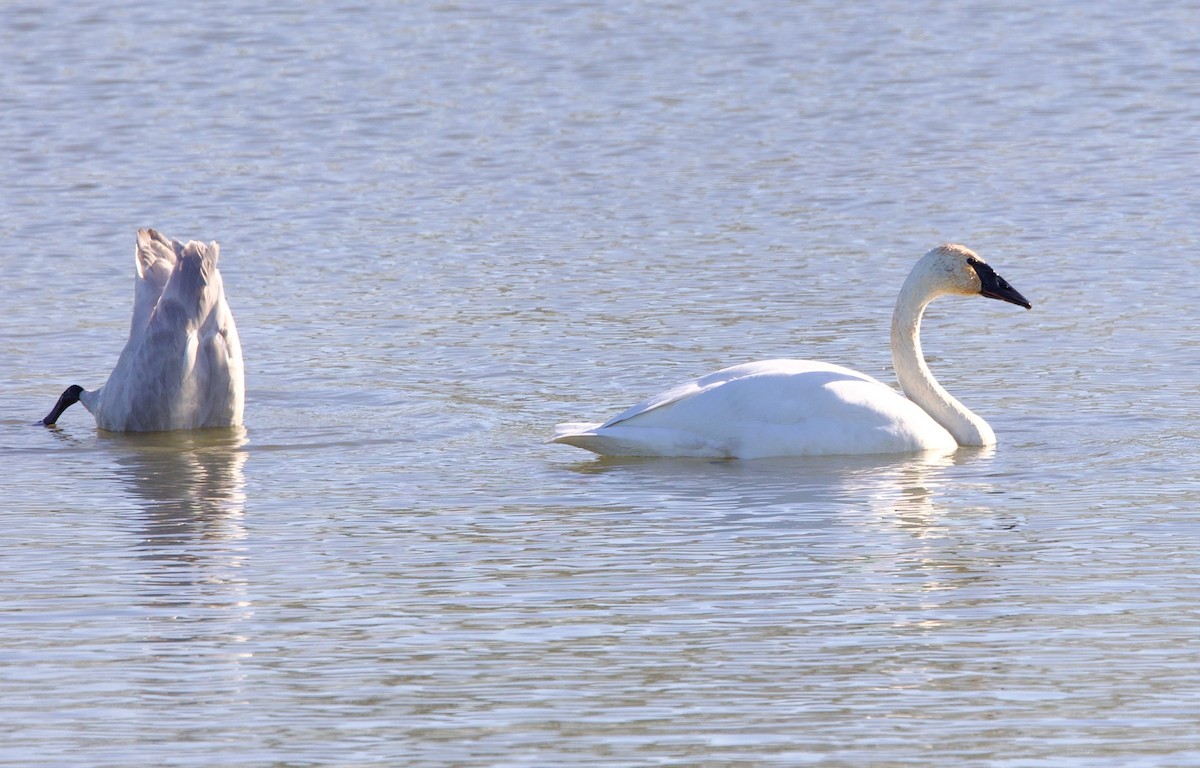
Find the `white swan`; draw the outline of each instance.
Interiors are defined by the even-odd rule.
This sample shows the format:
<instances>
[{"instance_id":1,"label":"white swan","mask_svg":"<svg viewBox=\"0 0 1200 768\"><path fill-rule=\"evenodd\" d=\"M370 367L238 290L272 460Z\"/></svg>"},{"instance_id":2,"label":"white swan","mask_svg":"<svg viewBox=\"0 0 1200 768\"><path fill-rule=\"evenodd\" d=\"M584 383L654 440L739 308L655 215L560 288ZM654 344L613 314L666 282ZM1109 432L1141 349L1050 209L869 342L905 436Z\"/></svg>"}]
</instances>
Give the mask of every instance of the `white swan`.
<instances>
[{"instance_id":1,"label":"white swan","mask_svg":"<svg viewBox=\"0 0 1200 768\"><path fill-rule=\"evenodd\" d=\"M559 424L551 442L568 444L604 455L743 458L942 450L995 444L995 434L988 424L941 388L924 361L919 340L920 322L927 304L946 294L986 296L1030 308L1031 304L969 248L947 243L924 254L902 285L893 316L891 338L894 368L906 398L874 378L840 366L815 361L783 359L749 363L719 370L643 401L602 424Z\"/></svg>"},{"instance_id":2,"label":"white swan","mask_svg":"<svg viewBox=\"0 0 1200 768\"><path fill-rule=\"evenodd\" d=\"M244 406L244 372L239 339L217 266L219 255L219 244L194 241L183 244L151 229L140 229L137 234L135 296L129 339L105 385L90 392L75 384L67 389L41 424L52 426L66 408L78 401L90 411L101 429L112 431L155 431L241 425Z\"/></svg>"}]
</instances>

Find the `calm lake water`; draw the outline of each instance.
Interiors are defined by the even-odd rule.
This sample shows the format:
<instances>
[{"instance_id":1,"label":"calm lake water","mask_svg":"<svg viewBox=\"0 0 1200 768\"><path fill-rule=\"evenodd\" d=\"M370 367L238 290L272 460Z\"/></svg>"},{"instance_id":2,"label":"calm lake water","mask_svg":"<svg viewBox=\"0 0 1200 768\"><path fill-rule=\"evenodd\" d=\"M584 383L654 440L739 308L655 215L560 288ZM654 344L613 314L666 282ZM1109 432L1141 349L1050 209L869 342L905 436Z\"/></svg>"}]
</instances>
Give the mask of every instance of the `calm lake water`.
<instances>
[{"instance_id":1,"label":"calm lake water","mask_svg":"<svg viewBox=\"0 0 1200 768\"><path fill-rule=\"evenodd\" d=\"M18 766L1186 765L1200 763L1200 424L1197 266L1200 9L1090 0L1061 3L621 2L293 3L254 13L233 2L8 3L0 17L0 462L0 764ZM992 423L1000 445L951 455L756 461L605 460L545 442L556 422L604 418L662 388L725 365L774 357L823 358L892 381L887 325L901 280L923 251L948 240L974 247L1035 306L946 298L930 308L924 348L943 384ZM222 243L222 271L244 344L248 386L245 430L133 437L101 433L78 406L53 431L33 426L67 384L101 385L125 341L136 227Z\"/></svg>"}]
</instances>

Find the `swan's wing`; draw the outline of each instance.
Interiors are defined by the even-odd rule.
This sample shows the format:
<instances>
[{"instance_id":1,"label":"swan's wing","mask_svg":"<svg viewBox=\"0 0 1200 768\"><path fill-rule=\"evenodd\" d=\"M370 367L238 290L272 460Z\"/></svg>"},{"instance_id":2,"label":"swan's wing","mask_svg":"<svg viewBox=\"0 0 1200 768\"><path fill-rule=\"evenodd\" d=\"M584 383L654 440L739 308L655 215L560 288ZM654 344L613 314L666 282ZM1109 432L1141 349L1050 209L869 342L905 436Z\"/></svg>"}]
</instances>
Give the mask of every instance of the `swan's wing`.
<instances>
[{"instance_id":1,"label":"swan's wing","mask_svg":"<svg viewBox=\"0 0 1200 768\"><path fill-rule=\"evenodd\" d=\"M182 244L167 237L153 229L146 228L138 230L135 257L136 277L133 316L131 324L131 337L143 330L161 296L175 266Z\"/></svg>"},{"instance_id":2,"label":"swan's wing","mask_svg":"<svg viewBox=\"0 0 1200 768\"><path fill-rule=\"evenodd\" d=\"M646 413L663 408L714 390L731 382L756 377L790 375L820 371L831 371L882 386L886 386L871 377L840 366L805 360L778 359L754 362L728 367L687 382L658 394L629 408L603 423L601 427L609 427Z\"/></svg>"}]
</instances>

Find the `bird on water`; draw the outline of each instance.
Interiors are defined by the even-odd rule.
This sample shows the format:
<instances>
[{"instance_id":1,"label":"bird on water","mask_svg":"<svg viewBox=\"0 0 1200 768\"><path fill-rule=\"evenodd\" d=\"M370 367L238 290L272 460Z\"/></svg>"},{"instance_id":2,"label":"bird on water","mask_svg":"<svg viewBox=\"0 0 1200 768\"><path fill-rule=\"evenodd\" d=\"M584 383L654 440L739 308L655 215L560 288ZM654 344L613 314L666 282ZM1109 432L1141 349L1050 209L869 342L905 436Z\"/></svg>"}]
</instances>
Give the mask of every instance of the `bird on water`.
<instances>
[{"instance_id":1,"label":"bird on water","mask_svg":"<svg viewBox=\"0 0 1200 768\"><path fill-rule=\"evenodd\" d=\"M944 295L983 296L1031 309L1031 304L976 253L960 244L944 244L927 252L916 264L901 287L893 315L891 337L893 364L904 395L872 377L838 365L809 360L777 359L732 366L682 384L641 402L603 423L560 423L551 441L576 446L601 455L627 456L755 458L765 457L891 453L992 445L997 439L989 424L948 393L934 377L923 357L919 335L921 320L928 303Z\"/></svg>"},{"instance_id":2,"label":"bird on water","mask_svg":"<svg viewBox=\"0 0 1200 768\"><path fill-rule=\"evenodd\" d=\"M244 406L244 370L240 342L218 267L219 249L217 242L176 241L152 229L142 229L137 232L135 294L129 338L104 386L89 391L76 384L67 388L41 423L52 427L68 407L80 401L94 417L98 428L118 432L161 431L242 425Z\"/></svg>"}]
</instances>

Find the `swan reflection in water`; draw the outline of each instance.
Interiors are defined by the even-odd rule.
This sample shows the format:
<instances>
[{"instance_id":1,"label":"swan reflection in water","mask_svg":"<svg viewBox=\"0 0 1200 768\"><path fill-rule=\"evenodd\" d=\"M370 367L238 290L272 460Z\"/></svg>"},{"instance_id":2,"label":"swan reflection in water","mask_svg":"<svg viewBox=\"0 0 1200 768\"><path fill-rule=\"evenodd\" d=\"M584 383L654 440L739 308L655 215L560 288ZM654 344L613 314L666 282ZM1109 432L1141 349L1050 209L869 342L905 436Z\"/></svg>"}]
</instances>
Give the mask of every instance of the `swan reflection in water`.
<instances>
[{"instance_id":1,"label":"swan reflection in water","mask_svg":"<svg viewBox=\"0 0 1200 768\"><path fill-rule=\"evenodd\" d=\"M243 468L247 457L244 447L247 441L245 428L231 428L137 434L98 433L103 444L111 447L116 455L116 472L131 495L146 512L146 546L176 546L200 540L237 540L246 535L241 522L245 501Z\"/></svg>"},{"instance_id":2,"label":"swan reflection in water","mask_svg":"<svg viewBox=\"0 0 1200 768\"><path fill-rule=\"evenodd\" d=\"M182 608L194 619L210 619L225 623L248 611L247 587L242 567L246 560L244 516L245 494L246 430L240 427L191 431L132 434L97 432L99 445L113 454L114 472L142 512L134 548L145 565L140 570L141 592L148 608L172 607L172 617ZM172 636L183 630L187 636L172 639L192 639L195 628L177 627L166 621L158 631Z\"/></svg>"},{"instance_id":3,"label":"swan reflection in water","mask_svg":"<svg viewBox=\"0 0 1200 768\"><path fill-rule=\"evenodd\" d=\"M151 433L97 433L95 446L109 456L111 470L139 511L120 513L133 538L126 566L141 616L135 630L149 661L140 671L137 684L186 707L195 703L195 687L179 681L203 679L207 695L227 697L231 702L244 694L246 673L242 663L253 654L248 648L255 608L245 526L247 437L244 427Z\"/></svg>"},{"instance_id":4,"label":"swan reflection in water","mask_svg":"<svg viewBox=\"0 0 1200 768\"><path fill-rule=\"evenodd\" d=\"M226 659L236 671L247 654L244 645L251 633L244 628L254 615L246 566L249 555L244 542L247 535L243 520L246 499L244 467L248 455L246 431L240 427L192 431L139 434L98 433L101 444L115 455L115 473L142 511L136 545L139 591L146 614L144 642L188 643L197 657Z\"/></svg>"},{"instance_id":5,"label":"swan reflection in water","mask_svg":"<svg viewBox=\"0 0 1200 768\"><path fill-rule=\"evenodd\" d=\"M589 491L604 497L651 494L653 503L754 516L779 512L811 518L830 519L838 508L851 508L883 515L937 515L939 490L957 482L952 476L985 464L995 455L995 446L981 446L948 453L936 451L916 452L905 456L877 455L766 458L752 461L615 457L601 457L571 464L568 468L584 476L595 477L597 487L589 485Z\"/></svg>"},{"instance_id":6,"label":"swan reflection in water","mask_svg":"<svg viewBox=\"0 0 1200 768\"><path fill-rule=\"evenodd\" d=\"M844 613L889 611L896 626L930 627L943 619L942 608L957 601L968 607L988 600L1001 589L1025 541L1022 507L1007 496L994 464L995 447L963 448L951 454L928 452L909 455L738 460L599 458L566 467L580 475L580 493L610 501L592 511L606 541L619 540L625 551L638 552L641 543L657 553L665 542L675 542L690 554L679 555L679 569L701 589L716 583L732 591L758 578L781 586L800 615L835 617Z\"/></svg>"}]
</instances>

